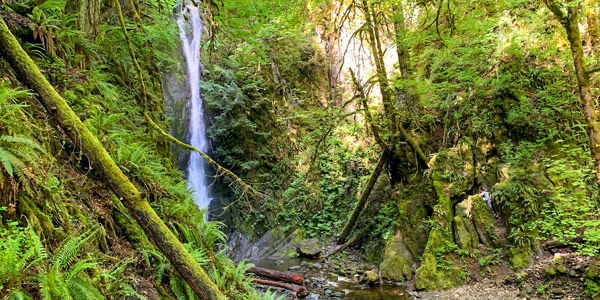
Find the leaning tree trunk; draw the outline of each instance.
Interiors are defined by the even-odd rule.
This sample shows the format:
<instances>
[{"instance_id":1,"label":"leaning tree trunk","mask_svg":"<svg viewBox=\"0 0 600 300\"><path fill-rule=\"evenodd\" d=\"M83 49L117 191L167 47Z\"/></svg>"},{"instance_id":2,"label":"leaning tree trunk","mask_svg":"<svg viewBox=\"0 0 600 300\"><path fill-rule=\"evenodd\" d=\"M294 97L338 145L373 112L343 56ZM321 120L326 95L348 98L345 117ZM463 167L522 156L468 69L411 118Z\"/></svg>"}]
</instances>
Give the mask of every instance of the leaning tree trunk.
<instances>
[{"instance_id":1,"label":"leaning tree trunk","mask_svg":"<svg viewBox=\"0 0 600 300\"><path fill-rule=\"evenodd\" d=\"M579 7L572 5L567 8L567 13L565 13L555 0L544 0L547 6L558 19L566 31L568 39L570 44L580 97L580 104L583 110L589 140L590 150L596 173L597 182L600 188L600 131L598 126L594 100L592 96L589 74L585 66L581 35L579 30L578 17L578 11Z\"/></svg>"},{"instance_id":2,"label":"leaning tree trunk","mask_svg":"<svg viewBox=\"0 0 600 300\"><path fill-rule=\"evenodd\" d=\"M200 298L208 300L225 298L201 267L167 227L132 183L123 173L99 141L85 126L65 101L49 83L9 30L4 21L0 17L0 53L11 66L19 80L36 93L39 101L59 127L67 134L75 146L79 148L85 154L108 184L156 247L162 252Z\"/></svg>"},{"instance_id":3,"label":"leaning tree trunk","mask_svg":"<svg viewBox=\"0 0 600 300\"><path fill-rule=\"evenodd\" d=\"M384 149L384 151L381 155L377 165L372 173L362 194L359 200L356 204L352 212L350 217L344 226L342 231L338 237L337 242L338 245L343 243L346 237L354 227L357 219L360 214L364 208L366 204L368 198L384 167L389 155L388 151Z\"/></svg>"}]
</instances>

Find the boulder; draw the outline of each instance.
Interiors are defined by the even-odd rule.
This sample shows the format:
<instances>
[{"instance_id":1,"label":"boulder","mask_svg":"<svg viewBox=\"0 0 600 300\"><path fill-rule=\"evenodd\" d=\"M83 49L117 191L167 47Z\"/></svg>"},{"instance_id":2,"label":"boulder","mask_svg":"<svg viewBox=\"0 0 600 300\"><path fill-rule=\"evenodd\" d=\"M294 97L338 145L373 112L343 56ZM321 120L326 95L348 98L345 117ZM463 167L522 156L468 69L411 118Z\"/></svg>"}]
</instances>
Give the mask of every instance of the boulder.
<instances>
[{"instance_id":1,"label":"boulder","mask_svg":"<svg viewBox=\"0 0 600 300\"><path fill-rule=\"evenodd\" d=\"M476 230L474 226L468 218L456 216L453 219L454 232L456 244L460 249L465 250L471 252L478 248L479 244L479 238Z\"/></svg>"},{"instance_id":2,"label":"boulder","mask_svg":"<svg viewBox=\"0 0 600 300\"><path fill-rule=\"evenodd\" d=\"M274 259L283 259L294 258L298 256L297 247L296 248L297 243L301 241L304 237L304 233L301 229L297 229L284 239L280 244L281 245L274 250L269 256L269 258Z\"/></svg>"},{"instance_id":3,"label":"boulder","mask_svg":"<svg viewBox=\"0 0 600 300\"><path fill-rule=\"evenodd\" d=\"M362 276L361 282L364 283L371 285L374 285L378 283L379 279L379 277L378 270L370 270L365 272L363 278Z\"/></svg>"},{"instance_id":4,"label":"boulder","mask_svg":"<svg viewBox=\"0 0 600 300\"><path fill-rule=\"evenodd\" d=\"M415 271L415 285L416 289L431 290L450 289L458 287L466 283L467 276L462 268L453 266L444 268L439 268L437 264L437 249L442 249L448 237L437 229L435 228L431 230L421 266Z\"/></svg>"},{"instance_id":5,"label":"boulder","mask_svg":"<svg viewBox=\"0 0 600 300\"><path fill-rule=\"evenodd\" d=\"M399 281L409 280L412 279L412 271L411 269L413 261L413 257L409 250L408 250L401 237L393 236L387 243L385 248L384 257L380 267L382 277L392 280Z\"/></svg>"},{"instance_id":6,"label":"boulder","mask_svg":"<svg viewBox=\"0 0 600 300\"><path fill-rule=\"evenodd\" d=\"M480 239L483 244L488 247L499 248L503 248L507 243L506 238L502 232L496 228L496 221L491 211L481 196L477 195L469 196L469 200L471 201L472 205L471 213L473 222Z\"/></svg>"},{"instance_id":7,"label":"boulder","mask_svg":"<svg viewBox=\"0 0 600 300\"><path fill-rule=\"evenodd\" d=\"M310 238L312 239L307 239L299 241L297 244L296 249L298 253L300 256L313 258L318 256L321 252L321 246L319 240L315 238Z\"/></svg>"}]
</instances>

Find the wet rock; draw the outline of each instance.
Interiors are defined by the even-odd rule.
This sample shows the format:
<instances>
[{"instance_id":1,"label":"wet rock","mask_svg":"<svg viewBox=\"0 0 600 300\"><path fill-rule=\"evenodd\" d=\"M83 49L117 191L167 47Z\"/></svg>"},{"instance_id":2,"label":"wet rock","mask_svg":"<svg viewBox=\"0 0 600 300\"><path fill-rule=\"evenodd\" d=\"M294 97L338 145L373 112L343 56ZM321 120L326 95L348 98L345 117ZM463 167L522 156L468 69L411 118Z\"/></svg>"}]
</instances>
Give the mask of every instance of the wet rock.
<instances>
[{"instance_id":1,"label":"wet rock","mask_svg":"<svg viewBox=\"0 0 600 300\"><path fill-rule=\"evenodd\" d=\"M315 293L311 293L308 298L309 299L319 299L320 297L320 295Z\"/></svg>"},{"instance_id":2,"label":"wet rock","mask_svg":"<svg viewBox=\"0 0 600 300\"><path fill-rule=\"evenodd\" d=\"M402 238L395 236L388 241L385 249L384 258L380 266L382 277L392 280L403 281L412 279L412 270L411 270L413 259L412 255L403 242Z\"/></svg>"},{"instance_id":3,"label":"wet rock","mask_svg":"<svg viewBox=\"0 0 600 300\"><path fill-rule=\"evenodd\" d=\"M303 240L302 240L297 243L297 252L301 255L299 256L310 257L317 257L321 252L321 246L318 239L314 238Z\"/></svg>"},{"instance_id":4,"label":"wet rock","mask_svg":"<svg viewBox=\"0 0 600 300\"><path fill-rule=\"evenodd\" d=\"M292 271L299 270L301 267L297 265L296 266L292 266L288 268L291 272Z\"/></svg>"},{"instance_id":5,"label":"wet rock","mask_svg":"<svg viewBox=\"0 0 600 300\"><path fill-rule=\"evenodd\" d=\"M364 273L364 275L361 280L361 283L365 283L371 285L377 284L379 280L378 270L369 270Z\"/></svg>"},{"instance_id":6,"label":"wet rock","mask_svg":"<svg viewBox=\"0 0 600 300\"><path fill-rule=\"evenodd\" d=\"M341 292L333 292L331 295L331 297L340 298L342 297L343 293Z\"/></svg>"}]
</instances>

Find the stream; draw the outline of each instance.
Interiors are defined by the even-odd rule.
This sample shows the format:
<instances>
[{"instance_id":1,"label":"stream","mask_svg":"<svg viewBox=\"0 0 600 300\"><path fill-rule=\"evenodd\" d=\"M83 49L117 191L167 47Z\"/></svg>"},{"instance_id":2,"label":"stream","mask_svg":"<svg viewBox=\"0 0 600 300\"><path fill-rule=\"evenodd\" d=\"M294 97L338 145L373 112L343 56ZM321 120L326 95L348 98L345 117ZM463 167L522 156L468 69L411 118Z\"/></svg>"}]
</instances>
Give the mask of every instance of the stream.
<instances>
[{"instance_id":1,"label":"stream","mask_svg":"<svg viewBox=\"0 0 600 300\"><path fill-rule=\"evenodd\" d=\"M335 276L331 276L332 272L328 270L328 266L324 260L316 260L310 259L297 258L283 260L263 259L248 261L259 267L294 273L298 273L304 276L306 283L306 287L311 291L311 295L304 299L324 299L371 300L400 300L411 299L404 287L389 283L384 283L380 285L371 286L361 283L352 277L339 275ZM322 268L314 268L314 265L322 265ZM331 277L337 277L337 281L333 281Z\"/></svg>"}]
</instances>

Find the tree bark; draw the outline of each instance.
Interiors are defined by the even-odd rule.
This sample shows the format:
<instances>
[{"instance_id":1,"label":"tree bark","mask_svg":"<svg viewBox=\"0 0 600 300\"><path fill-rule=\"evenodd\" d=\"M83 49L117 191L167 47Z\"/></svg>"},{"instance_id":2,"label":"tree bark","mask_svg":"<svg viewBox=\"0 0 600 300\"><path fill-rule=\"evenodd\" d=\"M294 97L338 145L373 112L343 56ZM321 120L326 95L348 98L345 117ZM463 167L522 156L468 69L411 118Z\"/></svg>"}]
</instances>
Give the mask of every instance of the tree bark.
<instances>
[{"instance_id":1,"label":"tree bark","mask_svg":"<svg viewBox=\"0 0 600 300\"><path fill-rule=\"evenodd\" d=\"M594 166L597 183L600 188L600 131L598 126L594 100L592 96L589 74L584 63L584 55L581 36L578 25L578 6L568 6L566 14L555 0L544 0L547 6L558 19L566 31L568 39L570 44L580 98L580 104L582 108L585 119L589 142L590 151Z\"/></svg>"},{"instance_id":2,"label":"tree bark","mask_svg":"<svg viewBox=\"0 0 600 300\"><path fill-rule=\"evenodd\" d=\"M252 267L245 272L267 278L296 284L300 285L304 284L304 279L301 275L288 273L270 269L258 267Z\"/></svg>"},{"instance_id":3,"label":"tree bark","mask_svg":"<svg viewBox=\"0 0 600 300\"><path fill-rule=\"evenodd\" d=\"M101 9L103 5L103 0L68 0L66 3L66 9L68 13L77 14L77 25L78 29L82 31L85 37L93 41L98 33L98 28L100 24L100 19Z\"/></svg>"},{"instance_id":4,"label":"tree bark","mask_svg":"<svg viewBox=\"0 0 600 300\"><path fill-rule=\"evenodd\" d=\"M224 299L223 295L200 266L167 227L132 183L123 173L98 140L85 126L64 100L49 83L9 30L3 19L0 19L0 53L13 69L18 79L29 88L36 92L38 100L56 123L69 137L75 146L79 148L88 158L99 173L108 184L156 247L168 258L173 266L183 277L200 299Z\"/></svg>"},{"instance_id":5,"label":"tree bark","mask_svg":"<svg viewBox=\"0 0 600 300\"><path fill-rule=\"evenodd\" d=\"M338 237L337 242L338 245L344 242L345 238L350 232L354 226L356 221L358 217L362 211L372 190L380 175L387 160L389 155L388 151L384 150L380 157L379 161L371 175L367 184L359 200L356 204L352 212L350 217L346 223L342 231Z\"/></svg>"},{"instance_id":6,"label":"tree bark","mask_svg":"<svg viewBox=\"0 0 600 300\"><path fill-rule=\"evenodd\" d=\"M310 293L305 286L300 286L294 285L292 284L279 282L259 279L252 279L252 282L259 284L278 287L282 288L287 289L293 292L293 294L292 299L296 297L302 298L306 297L311 294Z\"/></svg>"}]
</instances>

